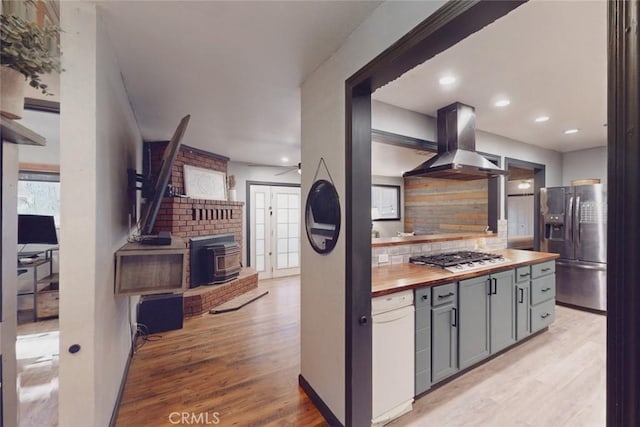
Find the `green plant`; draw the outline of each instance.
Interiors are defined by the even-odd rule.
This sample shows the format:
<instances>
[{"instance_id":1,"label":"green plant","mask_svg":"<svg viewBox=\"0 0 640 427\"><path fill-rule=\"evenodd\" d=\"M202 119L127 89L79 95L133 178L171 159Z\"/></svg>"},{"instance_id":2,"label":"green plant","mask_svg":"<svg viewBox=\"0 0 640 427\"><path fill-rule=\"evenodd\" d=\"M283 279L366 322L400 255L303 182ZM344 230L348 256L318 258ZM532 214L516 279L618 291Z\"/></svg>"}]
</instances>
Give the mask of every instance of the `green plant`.
<instances>
[{"instance_id":1,"label":"green plant","mask_svg":"<svg viewBox=\"0 0 640 427\"><path fill-rule=\"evenodd\" d=\"M0 45L0 64L11 68L23 74L32 87L41 90L43 94L48 94L47 85L41 82L41 75L50 73L54 71L61 72L59 53L59 37L60 28L56 26L48 26L40 29L36 24L27 22L19 17L0 15L0 32L1 36Z\"/></svg>"}]
</instances>

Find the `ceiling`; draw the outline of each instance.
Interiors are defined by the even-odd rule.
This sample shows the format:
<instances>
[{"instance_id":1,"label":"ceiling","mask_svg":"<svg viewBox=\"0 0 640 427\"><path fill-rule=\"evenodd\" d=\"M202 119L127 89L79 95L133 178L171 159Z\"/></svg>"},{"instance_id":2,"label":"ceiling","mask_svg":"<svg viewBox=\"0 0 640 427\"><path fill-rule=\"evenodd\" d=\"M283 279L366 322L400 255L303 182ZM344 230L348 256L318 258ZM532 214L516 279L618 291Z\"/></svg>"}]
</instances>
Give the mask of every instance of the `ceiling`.
<instances>
[{"instance_id":1,"label":"ceiling","mask_svg":"<svg viewBox=\"0 0 640 427\"><path fill-rule=\"evenodd\" d=\"M229 157L233 160L266 164L281 164L284 156L290 165L300 161L300 86L307 76L335 52L355 29L381 2L377 1L336 1L292 2L282 1L216 2L212 1L186 2L105 1L99 3L141 133L144 140L169 140L182 115L193 115L182 143Z\"/></svg>"},{"instance_id":2,"label":"ceiling","mask_svg":"<svg viewBox=\"0 0 640 427\"><path fill-rule=\"evenodd\" d=\"M478 129L546 148L563 152L606 145L607 81L607 5L605 1L554 1L532 0L485 28L431 59L375 92L373 99L435 117L437 109L457 101L476 107L476 124ZM448 74L456 75L458 81L446 89L438 83L439 78ZM500 97L509 97L511 104L500 109L492 104ZM534 118L545 114L551 118L545 123L535 123ZM578 134L565 135L563 131L570 128L579 128Z\"/></svg>"}]
</instances>

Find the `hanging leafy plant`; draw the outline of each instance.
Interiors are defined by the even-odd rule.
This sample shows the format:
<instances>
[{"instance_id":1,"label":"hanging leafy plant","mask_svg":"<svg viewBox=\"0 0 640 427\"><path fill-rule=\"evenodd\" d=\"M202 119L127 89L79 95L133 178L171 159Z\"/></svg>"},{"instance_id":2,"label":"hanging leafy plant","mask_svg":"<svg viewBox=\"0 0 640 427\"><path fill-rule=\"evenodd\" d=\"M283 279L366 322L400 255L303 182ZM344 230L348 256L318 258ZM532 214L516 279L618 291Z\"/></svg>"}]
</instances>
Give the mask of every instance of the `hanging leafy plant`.
<instances>
[{"instance_id":1,"label":"hanging leafy plant","mask_svg":"<svg viewBox=\"0 0 640 427\"><path fill-rule=\"evenodd\" d=\"M0 15L0 64L11 68L23 74L33 88L41 90L43 94L50 94L47 90L47 85L41 82L41 76L55 71L61 72L59 53L59 38L60 28L56 26L48 26L41 28L35 24L27 22L16 16L10 16Z\"/></svg>"}]
</instances>

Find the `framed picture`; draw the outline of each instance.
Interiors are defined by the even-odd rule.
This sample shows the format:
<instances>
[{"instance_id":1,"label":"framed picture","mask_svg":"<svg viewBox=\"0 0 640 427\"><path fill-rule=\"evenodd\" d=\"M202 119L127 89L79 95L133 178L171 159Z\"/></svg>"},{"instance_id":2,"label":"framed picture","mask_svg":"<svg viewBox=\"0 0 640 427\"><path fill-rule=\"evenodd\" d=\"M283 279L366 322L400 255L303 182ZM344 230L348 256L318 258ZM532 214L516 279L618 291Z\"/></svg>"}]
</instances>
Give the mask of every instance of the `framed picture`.
<instances>
[{"instance_id":1,"label":"framed picture","mask_svg":"<svg viewBox=\"0 0 640 427\"><path fill-rule=\"evenodd\" d=\"M371 213L373 221L396 220L400 220L400 191L401 187L396 185L376 185L372 185L372 190L371 197L372 209Z\"/></svg>"},{"instance_id":2,"label":"framed picture","mask_svg":"<svg viewBox=\"0 0 640 427\"><path fill-rule=\"evenodd\" d=\"M215 171L188 165L184 165L184 182L186 195L190 198L212 200L227 200L226 174L223 172Z\"/></svg>"}]
</instances>

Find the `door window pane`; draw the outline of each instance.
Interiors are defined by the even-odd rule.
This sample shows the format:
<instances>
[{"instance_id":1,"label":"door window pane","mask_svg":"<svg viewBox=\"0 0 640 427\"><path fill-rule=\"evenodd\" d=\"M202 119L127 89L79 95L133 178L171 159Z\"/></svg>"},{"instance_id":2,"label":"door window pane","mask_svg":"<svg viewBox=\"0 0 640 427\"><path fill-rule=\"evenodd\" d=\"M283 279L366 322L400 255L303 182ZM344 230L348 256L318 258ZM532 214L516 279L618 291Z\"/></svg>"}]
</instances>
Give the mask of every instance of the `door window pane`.
<instances>
[{"instance_id":1,"label":"door window pane","mask_svg":"<svg viewBox=\"0 0 640 427\"><path fill-rule=\"evenodd\" d=\"M265 269L265 265L264 267L265 261L264 256L256 256L256 270L259 271L264 271Z\"/></svg>"},{"instance_id":2,"label":"door window pane","mask_svg":"<svg viewBox=\"0 0 640 427\"><path fill-rule=\"evenodd\" d=\"M256 235L256 239L264 239L265 237L265 228L264 224L256 224L255 231Z\"/></svg>"},{"instance_id":3,"label":"door window pane","mask_svg":"<svg viewBox=\"0 0 640 427\"><path fill-rule=\"evenodd\" d=\"M288 222L291 223L295 223L295 224L299 223L299 210L297 209L289 209L288 216Z\"/></svg>"},{"instance_id":4,"label":"door window pane","mask_svg":"<svg viewBox=\"0 0 640 427\"><path fill-rule=\"evenodd\" d=\"M295 194L291 195L290 194L288 198L289 204L289 208L298 208L300 207L299 196Z\"/></svg>"},{"instance_id":5,"label":"door window pane","mask_svg":"<svg viewBox=\"0 0 640 427\"><path fill-rule=\"evenodd\" d=\"M255 200L256 208L260 208L262 209L265 207L264 202L264 193L256 193L255 196Z\"/></svg>"},{"instance_id":6,"label":"door window pane","mask_svg":"<svg viewBox=\"0 0 640 427\"><path fill-rule=\"evenodd\" d=\"M280 207L277 211L277 223L287 223L288 221L288 209L280 209Z\"/></svg>"},{"instance_id":7,"label":"door window pane","mask_svg":"<svg viewBox=\"0 0 640 427\"><path fill-rule=\"evenodd\" d=\"M263 209L256 209L255 213L256 223L257 224L264 224L264 218L265 210Z\"/></svg>"},{"instance_id":8,"label":"door window pane","mask_svg":"<svg viewBox=\"0 0 640 427\"><path fill-rule=\"evenodd\" d=\"M295 223L296 224L289 224L288 227L288 237L299 237L299 224Z\"/></svg>"},{"instance_id":9,"label":"door window pane","mask_svg":"<svg viewBox=\"0 0 640 427\"><path fill-rule=\"evenodd\" d=\"M264 240L262 239L257 239L255 243L256 243L255 250L256 255L264 255Z\"/></svg>"},{"instance_id":10,"label":"door window pane","mask_svg":"<svg viewBox=\"0 0 640 427\"><path fill-rule=\"evenodd\" d=\"M287 239L278 239L277 242L277 251L279 254L288 252L287 247Z\"/></svg>"},{"instance_id":11,"label":"door window pane","mask_svg":"<svg viewBox=\"0 0 640 427\"><path fill-rule=\"evenodd\" d=\"M288 198L286 194L278 194L277 197L277 207L280 209L284 209L288 208Z\"/></svg>"},{"instance_id":12,"label":"door window pane","mask_svg":"<svg viewBox=\"0 0 640 427\"><path fill-rule=\"evenodd\" d=\"M288 251L291 252L298 252L298 239L296 238L289 238L288 241Z\"/></svg>"},{"instance_id":13,"label":"door window pane","mask_svg":"<svg viewBox=\"0 0 640 427\"><path fill-rule=\"evenodd\" d=\"M286 253L282 254L279 253L277 256L277 264L276 268L280 269L289 267L288 266L288 257Z\"/></svg>"},{"instance_id":14,"label":"door window pane","mask_svg":"<svg viewBox=\"0 0 640 427\"><path fill-rule=\"evenodd\" d=\"M290 268L297 267L298 267L299 260L298 253L289 253L288 256L288 265Z\"/></svg>"}]
</instances>

